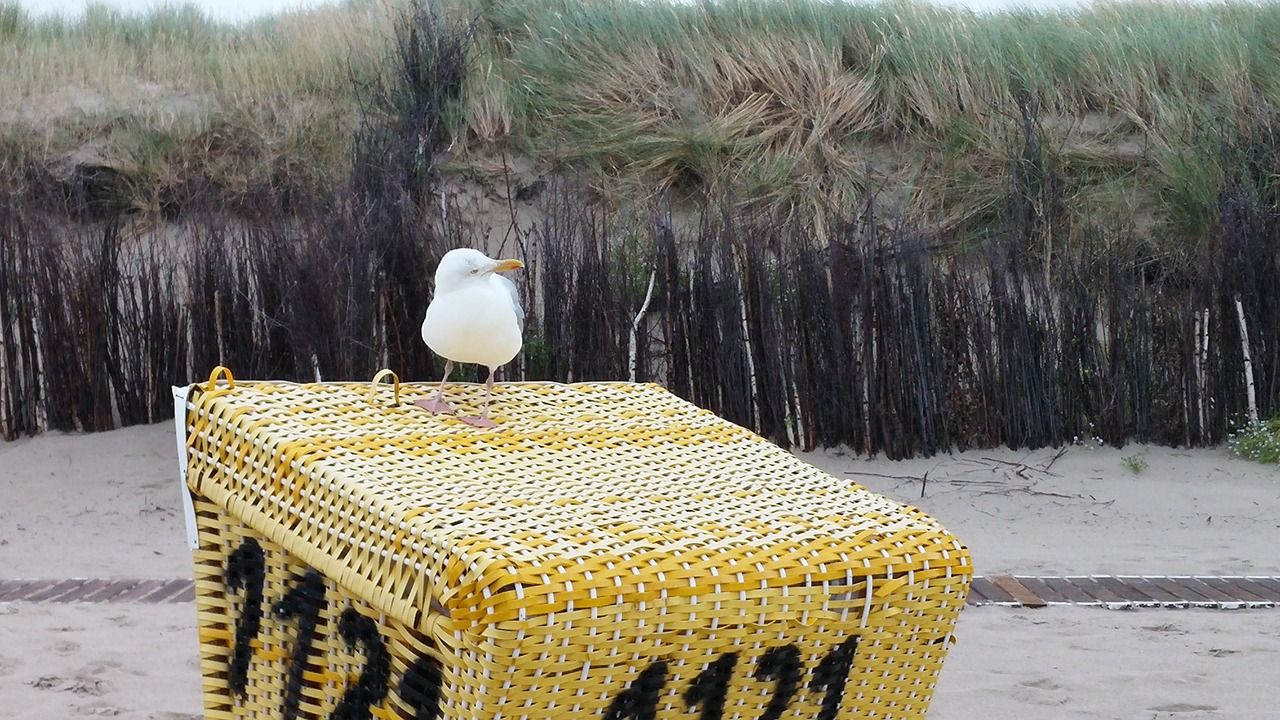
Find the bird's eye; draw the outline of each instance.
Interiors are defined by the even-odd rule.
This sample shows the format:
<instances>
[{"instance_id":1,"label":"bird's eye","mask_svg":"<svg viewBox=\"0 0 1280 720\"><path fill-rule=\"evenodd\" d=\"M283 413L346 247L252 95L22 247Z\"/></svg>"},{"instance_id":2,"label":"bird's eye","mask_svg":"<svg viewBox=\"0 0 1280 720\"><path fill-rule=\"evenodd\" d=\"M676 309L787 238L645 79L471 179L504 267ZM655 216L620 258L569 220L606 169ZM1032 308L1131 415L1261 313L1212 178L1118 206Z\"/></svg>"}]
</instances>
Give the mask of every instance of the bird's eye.
<instances>
[{"instance_id":1,"label":"bird's eye","mask_svg":"<svg viewBox=\"0 0 1280 720\"><path fill-rule=\"evenodd\" d=\"M470 270L470 274L472 275L476 275L480 272L480 268L476 267L472 267Z\"/></svg>"}]
</instances>

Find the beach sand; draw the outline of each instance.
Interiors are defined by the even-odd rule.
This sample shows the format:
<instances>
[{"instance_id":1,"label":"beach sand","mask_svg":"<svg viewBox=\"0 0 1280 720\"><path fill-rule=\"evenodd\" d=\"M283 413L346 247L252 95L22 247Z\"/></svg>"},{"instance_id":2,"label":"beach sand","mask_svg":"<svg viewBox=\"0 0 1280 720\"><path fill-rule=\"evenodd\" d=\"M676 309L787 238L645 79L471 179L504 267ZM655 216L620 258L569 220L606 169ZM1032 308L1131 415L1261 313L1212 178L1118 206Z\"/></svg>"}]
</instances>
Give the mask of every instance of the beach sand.
<instances>
[{"instance_id":1,"label":"beach sand","mask_svg":"<svg viewBox=\"0 0 1280 720\"><path fill-rule=\"evenodd\" d=\"M930 512L970 547L978 574L1129 574L1280 575L1280 469L1233 458L1223 449L1187 450L1134 446L1121 449L1074 446L1062 451L987 450L896 462L825 452L800 455L813 465ZM1271 694L1280 660L1280 610L1110 610L1080 607L1052 607L1035 610L987 606L965 608L929 714L930 720L1094 718L1259 718L1275 713ZM181 508L172 422L88 435L57 434L0 444L0 578L183 578L192 575ZM0 603L0 718L31 719L97 717L166 720L202 717L194 604L66 604Z\"/></svg>"}]
</instances>

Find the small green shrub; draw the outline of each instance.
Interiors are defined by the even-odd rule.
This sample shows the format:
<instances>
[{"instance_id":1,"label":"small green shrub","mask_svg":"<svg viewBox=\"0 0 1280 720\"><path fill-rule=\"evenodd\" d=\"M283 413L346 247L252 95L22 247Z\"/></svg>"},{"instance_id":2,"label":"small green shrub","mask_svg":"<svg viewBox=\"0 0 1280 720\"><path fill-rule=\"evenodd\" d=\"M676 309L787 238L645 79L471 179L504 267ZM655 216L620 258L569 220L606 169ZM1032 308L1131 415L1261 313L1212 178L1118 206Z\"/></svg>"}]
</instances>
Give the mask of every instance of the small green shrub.
<instances>
[{"instance_id":1,"label":"small green shrub","mask_svg":"<svg viewBox=\"0 0 1280 720\"><path fill-rule=\"evenodd\" d=\"M1237 456L1263 463L1280 463L1280 416L1269 420L1250 424L1232 433L1227 443L1230 450Z\"/></svg>"},{"instance_id":2,"label":"small green shrub","mask_svg":"<svg viewBox=\"0 0 1280 720\"><path fill-rule=\"evenodd\" d=\"M1122 461L1127 468L1135 475L1139 475L1149 467L1145 452L1123 457Z\"/></svg>"}]
</instances>

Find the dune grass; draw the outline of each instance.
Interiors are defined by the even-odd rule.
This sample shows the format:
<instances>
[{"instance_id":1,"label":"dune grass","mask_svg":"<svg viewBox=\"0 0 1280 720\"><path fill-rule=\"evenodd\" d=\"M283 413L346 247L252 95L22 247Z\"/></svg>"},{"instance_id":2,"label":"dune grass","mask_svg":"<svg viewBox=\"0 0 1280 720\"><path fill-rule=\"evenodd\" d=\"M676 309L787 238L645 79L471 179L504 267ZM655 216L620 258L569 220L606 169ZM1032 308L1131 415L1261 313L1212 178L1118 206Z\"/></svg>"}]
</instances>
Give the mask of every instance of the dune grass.
<instances>
[{"instance_id":1,"label":"dune grass","mask_svg":"<svg viewBox=\"0 0 1280 720\"><path fill-rule=\"evenodd\" d=\"M271 17L242 25L213 22L193 6L174 6L136 15L93 4L81 18L32 17L13 4L0 5L0 77L0 126L7 138L21 137L26 160L63 173L76 163L92 163L113 168L128 176L135 191L130 199L140 211L157 210L158 199L195 176L233 199L260 191L285 177L300 190L330 185L348 166L358 79L371 76L391 34L391 13L378 2L353 0L336 7ZM4 169L15 173L12 156Z\"/></svg>"},{"instance_id":2,"label":"dune grass","mask_svg":"<svg viewBox=\"0 0 1280 720\"><path fill-rule=\"evenodd\" d=\"M516 0L482 7L485 32L500 40L491 46L509 86L507 114L522 121L531 152L563 154L604 171L663 188L690 182L735 189L750 198L829 202L847 206L870 186L893 196L909 212L946 224L980 216L1000 196L1023 139L1020 101L1029 106L1048 157L1063 175L1066 194L1132 208L1155 202L1192 237L1212 230L1213 178L1222 169L1203 164L1219 135L1247 132L1274 115L1280 79L1275 57L1280 8L1260 5L1103 4L1084 11L982 13L905 3L859 5L801 0L722 0L715 2L637 4L623 0ZM1153 192L1154 198L1133 195L1138 187Z\"/></svg>"},{"instance_id":3,"label":"dune grass","mask_svg":"<svg viewBox=\"0 0 1280 720\"><path fill-rule=\"evenodd\" d=\"M978 13L905 2L853 4L815 0L650 0L444 0L435 6L473 29L463 103L449 130L457 167L487 155L511 151L586 175L616 204L642 203L670 194L698 201L713 197L816 217L823 206L854 207L870 192L886 208L937 226L982 231L1010 201L1008 188L1033 143L1039 172L1050 173L1063 237L1100 233L1201 242L1215 231L1223 145L1271 125L1280 95L1280 6L1269 4L1104 3L1077 10ZM133 177L131 203L152 212L190 178L231 198L271 192L320 195L350 172L351 144L365 87L376 81L407 0L348 0L338 5L235 25L215 23L188 6L129 16L97 5L80 20L32 18L12 4L0 5L0 108L1 161L11 175L24 158L57 169L89 159Z\"/></svg>"}]
</instances>

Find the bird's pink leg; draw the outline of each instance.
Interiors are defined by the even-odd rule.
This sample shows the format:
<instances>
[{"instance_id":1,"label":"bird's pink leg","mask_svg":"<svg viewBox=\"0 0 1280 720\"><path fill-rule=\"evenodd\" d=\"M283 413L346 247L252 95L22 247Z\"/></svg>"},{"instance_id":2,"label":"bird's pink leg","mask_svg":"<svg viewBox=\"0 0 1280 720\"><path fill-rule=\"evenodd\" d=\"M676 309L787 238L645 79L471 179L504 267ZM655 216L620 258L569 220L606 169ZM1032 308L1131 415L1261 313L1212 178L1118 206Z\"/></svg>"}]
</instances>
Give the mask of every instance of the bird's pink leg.
<instances>
[{"instance_id":1,"label":"bird's pink leg","mask_svg":"<svg viewBox=\"0 0 1280 720\"><path fill-rule=\"evenodd\" d=\"M445 384L451 374L452 368L452 360L446 360L444 375L434 396L418 400L415 404L435 414L440 413L451 414L455 413L454 408L444 400L444 390Z\"/></svg>"},{"instance_id":2,"label":"bird's pink leg","mask_svg":"<svg viewBox=\"0 0 1280 720\"><path fill-rule=\"evenodd\" d=\"M497 423L492 420L488 417L488 410L494 384L495 369L490 367L490 372L486 384L486 394L482 411L480 416L468 416L460 417L459 419L475 427L487 429L497 427Z\"/></svg>"}]
</instances>

